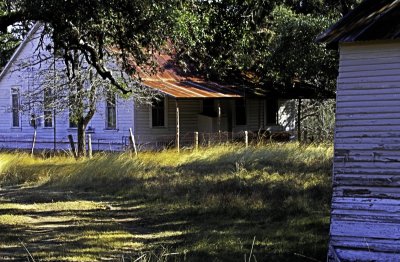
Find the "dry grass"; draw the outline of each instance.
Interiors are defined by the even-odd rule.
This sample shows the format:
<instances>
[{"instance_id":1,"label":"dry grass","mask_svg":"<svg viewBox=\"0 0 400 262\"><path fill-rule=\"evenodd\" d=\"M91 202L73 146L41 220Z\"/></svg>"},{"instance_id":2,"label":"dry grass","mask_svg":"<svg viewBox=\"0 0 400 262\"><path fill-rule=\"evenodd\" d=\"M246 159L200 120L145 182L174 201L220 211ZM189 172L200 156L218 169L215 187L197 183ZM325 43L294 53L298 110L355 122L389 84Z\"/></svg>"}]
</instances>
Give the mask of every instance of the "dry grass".
<instances>
[{"instance_id":1,"label":"dry grass","mask_svg":"<svg viewBox=\"0 0 400 262\"><path fill-rule=\"evenodd\" d=\"M28 234L24 242L32 244L32 255L44 260L91 261L102 258L134 260L140 258L144 261L158 260L163 261L187 260L192 261L218 260L225 261L244 261L244 255L248 257L255 238L252 254L260 261L307 261L304 256L325 261L328 236L331 189L330 184L330 173L333 150L331 145L302 145L291 143L256 146L245 149L238 145L224 145L196 151L145 153L134 159L128 154L97 154L94 159L76 161L68 157L34 158L24 154L0 154L0 185L6 186L19 185L27 188L8 189L0 198L0 214L9 219L0 219L0 229L7 234L0 241L0 251L19 249L16 236L55 224L53 234L47 233L37 236ZM56 244L43 247L45 239L53 239ZM12 221L11 216L16 216L17 225L2 221ZM71 227L62 227L69 223Z\"/></svg>"}]
</instances>

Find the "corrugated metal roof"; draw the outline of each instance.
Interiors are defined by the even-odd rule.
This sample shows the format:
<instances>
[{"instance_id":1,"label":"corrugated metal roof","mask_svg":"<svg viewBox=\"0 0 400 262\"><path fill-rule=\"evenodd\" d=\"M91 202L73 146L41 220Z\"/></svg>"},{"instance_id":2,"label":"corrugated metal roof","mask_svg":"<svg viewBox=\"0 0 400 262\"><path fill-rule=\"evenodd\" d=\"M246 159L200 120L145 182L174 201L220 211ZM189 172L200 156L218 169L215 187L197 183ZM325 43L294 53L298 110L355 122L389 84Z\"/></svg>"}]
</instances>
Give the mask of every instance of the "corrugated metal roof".
<instances>
[{"instance_id":1,"label":"corrugated metal roof","mask_svg":"<svg viewBox=\"0 0 400 262\"><path fill-rule=\"evenodd\" d=\"M317 42L326 42L329 47L336 48L339 42L348 42L387 39L393 39L400 38L400 22L399 18L400 14L400 0L367 0L363 2L356 8L350 12L325 32L316 38Z\"/></svg>"},{"instance_id":2,"label":"corrugated metal roof","mask_svg":"<svg viewBox=\"0 0 400 262\"><path fill-rule=\"evenodd\" d=\"M138 67L137 66L137 71L144 85L157 90L167 95L177 98L185 99L202 98L239 98L244 96L244 91L243 89L233 85L225 85L216 83L211 81L207 81L199 77L191 76L186 75L180 71L178 67L174 65L171 56L167 55L155 55L154 59L159 68L158 68L157 72L153 73L149 72L151 70L144 70Z\"/></svg>"}]
</instances>

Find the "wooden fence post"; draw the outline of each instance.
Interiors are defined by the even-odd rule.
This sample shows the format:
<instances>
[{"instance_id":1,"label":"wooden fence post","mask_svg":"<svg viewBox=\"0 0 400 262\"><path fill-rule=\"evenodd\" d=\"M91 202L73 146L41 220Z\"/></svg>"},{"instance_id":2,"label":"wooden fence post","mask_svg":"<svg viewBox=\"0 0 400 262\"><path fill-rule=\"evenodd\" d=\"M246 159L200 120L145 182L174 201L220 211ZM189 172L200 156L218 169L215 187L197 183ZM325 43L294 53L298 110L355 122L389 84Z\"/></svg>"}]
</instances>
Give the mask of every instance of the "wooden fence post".
<instances>
[{"instance_id":1,"label":"wooden fence post","mask_svg":"<svg viewBox=\"0 0 400 262\"><path fill-rule=\"evenodd\" d=\"M32 145L31 152L31 153L32 158L34 154L34 150L36 142L37 131L35 127L34 132Z\"/></svg>"},{"instance_id":2,"label":"wooden fence post","mask_svg":"<svg viewBox=\"0 0 400 262\"><path fill-rule=\"evenodd\" d=\"M76 160L78 158L77 153L76 151L74 142L73 137L72 135L68 135L69 142L70 144L71 150Z\"/></svg>"},{"instance_id":3,"label":"wooden fence post","mask_svg":"<svg viewBox=\"0 0 400 262\"><path fill-rule=\"evenodd\" d=\"M195 149L197 152L199 145L199 132L196 131L194 134L195 136Z\"/></svg>"},{"instance_id":4,"label":"wooden fence post","mask_svg":"<svg viewBox=\"0 0 400 262\"><path fill-rule=\"evenodd\" d=\"M180 152L180 112L179 107L178 100L176 100L176 147L178 152Z\"/></svg>"},{"instance_id":5,"label":"wooden fence post","mask_svg":"<svg viewBox=\"0 0 400 262\"><path fill-rule=\"evenodd\" d=\"M249 145L248 132L249 131L245 131L245 143L247 149Z\"/></svg>"},{"instance_id":6,"label":"wooden fence post","mask_svg":"<svg viewBox=\"0 0 400 262\"><path fill-rule=\"evenodd\" d=\"M135 139L133 133L132 128L129 128L130 135L129 140L130 138L130 143L132 147L134 150L135 156L138 156L137 148L136 146Z\"/></svg>"},{"instance_id":7,"label":"wooden fence post","mask_svg":"<svg viewBox=\"0 0 400 262\"><path fill-rule=\"evenodd\" d=\"M297 131L298 141L301 142L301 111L302 103L302 99L298 99L297 118Z\"/></svg>"},{"instance_id":8,"label":"wooden fence post","mask_svg":"<svg viewBox=\"0 0 400 262\"><path fill-rule=\"evenodd\" d=\"M91 134L88 134L88 155L89 159L92 159L93 155L92 148L92 141Z\"/></svg>"}]
</instances>

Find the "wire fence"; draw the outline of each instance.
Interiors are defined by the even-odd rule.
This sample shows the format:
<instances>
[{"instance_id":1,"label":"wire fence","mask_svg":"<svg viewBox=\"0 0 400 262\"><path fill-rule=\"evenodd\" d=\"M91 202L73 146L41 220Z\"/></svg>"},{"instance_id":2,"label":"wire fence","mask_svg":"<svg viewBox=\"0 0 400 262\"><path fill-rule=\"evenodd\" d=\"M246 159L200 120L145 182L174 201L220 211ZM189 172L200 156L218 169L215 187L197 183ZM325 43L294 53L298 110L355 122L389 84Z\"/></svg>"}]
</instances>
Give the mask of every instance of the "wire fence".
<instances>
[{"instance_id":1,"label":"wire fence","mask_svg":"<svg viewBox=\"0 0 400 262\"><path fill-rule=\"evenodd\" d=\"M273 141L286 142L295 139L294 133L288 132L252 131L242 131L238 132L219 132L213 133L195 132L191 132L180 134L179 141L180 148L188 148L205 147L229 143L241 143L245 146L246 145ZM160 150L177 147L177 140L175 135L162 135L158 136L144 135L134 135L135 141L138 151L155 150ZM124 136L120 139L115 140L102 138L97 139L91 138L92 148L95 151L113 151L117 152L131 150L130 136ZM8 136L0 135L0 149L5 150L31 150L33 143L33 136ZM54 150L58 151L65 150L70 150L70 143L67 138L55 141L47 137L36 137L34 150Z\"/></svg>"}]
</instances>

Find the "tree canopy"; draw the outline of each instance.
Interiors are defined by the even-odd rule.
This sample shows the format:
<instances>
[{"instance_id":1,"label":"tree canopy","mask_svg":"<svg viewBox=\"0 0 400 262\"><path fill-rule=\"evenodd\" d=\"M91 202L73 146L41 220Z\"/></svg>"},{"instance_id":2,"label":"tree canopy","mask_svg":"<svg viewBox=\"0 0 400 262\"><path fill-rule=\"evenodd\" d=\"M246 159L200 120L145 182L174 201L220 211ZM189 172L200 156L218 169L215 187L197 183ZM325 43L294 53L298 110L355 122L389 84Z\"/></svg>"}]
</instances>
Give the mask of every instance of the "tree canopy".
<instances>
[{"instance_id":1,"label":"tree canopy","mask_svg":"<svg viewBox=\"0 0 400 262\"><path fill-rule=\"evenodd\" d=\"M65 64L68 69L68 74L73 77L77 65L72 57L73 52L78 51L85 56L86 63L93 67L102 78L107 80L123 93L131 92L107 67L105 57L110 52L116 52L123 69L127 72L134 73L135 69L132 65L132 61L138 64L147 62L148 53L152 52L161 44L168 34L171 10L175 6L173 1L162 2L153 0L113 0L109 1L89 0L2 0L0 5L4 8L0 14L0 31L4 34L10 25L21 24L32 22L39 22L43 24L43 36L48 36L53 40L53 44L46 47L64 58Z\"/></svg>"},{"instance_id":2,"label":"tree canopy","mask_svg":"<svg viewBox=\"0 0 400 262\"><path fill-rule=\"evenodd\" d=\"M260 85L265 88L276 89L293 85L293 81L299 81L318 90L334 90L337 71L337 51L328 51L322 46L314 43L314 38L341 16L345 14L359 1L353 0L331 1L332 0L268 1L257 0L247 1L222 0L203 2L186 2L182 9L178 10L175 34L176 45L178 49L178 56L182 64L189 70L193 70L206 75L211 78Z\"/></svg>"},{"instance_id":3,"label":"tree canopy","mask_svg":"<svg viewBox=\"0 0 400 262\"><path fill-rule=\"evenodd\" d=\"M105 57L111 53L118 58L123 70L131 75L135 73L135 66L148 63L150 54L162 46L168 38L173 44L179 64L186 70L200 73L212 79L241 82L276 87L287 86L297 80L316 87L333 90L335 78L337 53L326 50L321 46L314 43L314 38L332 23L351 9L359 0L287 0L283 1L269 0L252 0L246 1L232 0L206 1L172 0L168 1L144 0L112 0L108 1L94 0L0 0L0 47L4 50L13 50L12 42L1 40L14 38L6 32L10 25L26 25L33 22L41 22L44 27L43 35L49 36L53 41L53 45L45 47L55 52L64 59L68 74L73 78L76 67L72 55L76 50L83 54L87 63L96 70L100 77L108 81L123 93L130 93L130 88L107 68Z\"/></svg>"}]
</instances>

